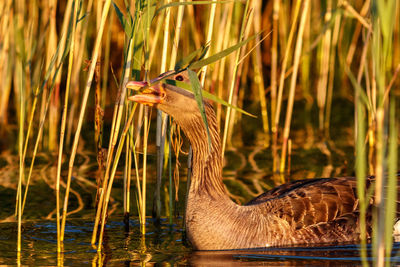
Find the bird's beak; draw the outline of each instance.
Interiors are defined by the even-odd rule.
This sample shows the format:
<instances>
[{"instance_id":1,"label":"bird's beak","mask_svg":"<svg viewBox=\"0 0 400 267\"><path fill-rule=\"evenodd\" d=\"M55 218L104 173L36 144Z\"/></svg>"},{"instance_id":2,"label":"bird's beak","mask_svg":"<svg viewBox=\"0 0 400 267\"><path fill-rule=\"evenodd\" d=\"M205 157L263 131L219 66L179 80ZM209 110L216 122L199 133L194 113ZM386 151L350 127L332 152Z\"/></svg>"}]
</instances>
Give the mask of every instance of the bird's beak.
<instances>
[{"instance_id":1,"label":"bird's beak","mask_svg":"<svg viewBox=\"0 0 400 267\"><path fill-rule=\"evenodd\" d=\"M135 91L138 91L138 94L133 95L128 97L128 100L134 101L139 103L146 104L152 106L153 104L157 104L161 103L161 102L165 96L165 92L163 87L162 82L156 83L152 85L149 86L147 82L141 81L129 81L126 85L126 87Z\"/></svg>"}]
</instances>

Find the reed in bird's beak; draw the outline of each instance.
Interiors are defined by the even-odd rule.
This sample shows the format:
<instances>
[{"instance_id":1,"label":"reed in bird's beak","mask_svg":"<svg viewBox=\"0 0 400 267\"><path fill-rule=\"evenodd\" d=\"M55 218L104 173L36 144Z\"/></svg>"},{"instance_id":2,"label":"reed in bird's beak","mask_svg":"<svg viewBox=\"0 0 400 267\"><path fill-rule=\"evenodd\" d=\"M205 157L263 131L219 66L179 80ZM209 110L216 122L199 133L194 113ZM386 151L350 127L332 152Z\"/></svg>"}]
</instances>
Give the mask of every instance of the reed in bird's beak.
<instances>
[{"instance_id":1,"label":"reed in bird's beak","mask_svg":"<svg viewBox=\"0 0 400 267\"><path fill-rule=\"evenodd\" d=\"M171 71L163 74L154 79L152 79L149 83L145 81L131 81L127 82L126 87L133 90L138 92L137 94L128 97L128 100L152 106L153 104L157 104L161 103L165 96L164 82L162 80L176 72Z\"/></svg>"}]
</instances>

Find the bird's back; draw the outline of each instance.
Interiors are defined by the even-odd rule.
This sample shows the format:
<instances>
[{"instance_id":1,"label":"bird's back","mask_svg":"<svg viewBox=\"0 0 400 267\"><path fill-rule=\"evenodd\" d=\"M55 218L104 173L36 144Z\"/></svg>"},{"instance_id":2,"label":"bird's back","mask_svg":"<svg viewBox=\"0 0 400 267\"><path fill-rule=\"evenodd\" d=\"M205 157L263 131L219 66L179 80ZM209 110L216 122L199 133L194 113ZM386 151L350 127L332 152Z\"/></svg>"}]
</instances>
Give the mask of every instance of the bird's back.
<instances>
[{"instance_id":1,"label":"bird's back","mask_svg":"<svg viewBox=\"0 0 400 267\"><path fill-rule=\"evenodd\" d=\"M275 245L279 245L280 243L291 244L333 243L359 240L359 203L356 191L356 179L353 177L344 177L342 178L327 178L300 180L285 184L275 188L257 197L245 205L248 206L258 206L262 209L268 210L268 214L275 216L280 219L284 224L288 224L291 231L286 232L286 238L277 241ZM370 204L367 212L367 237L370 237L371 227L371 205ZM374 180L374 177L368 177L366 187L369 188ZM369 204L373 203L373 199L371 199Z\"/></svg>"}]
</instances>

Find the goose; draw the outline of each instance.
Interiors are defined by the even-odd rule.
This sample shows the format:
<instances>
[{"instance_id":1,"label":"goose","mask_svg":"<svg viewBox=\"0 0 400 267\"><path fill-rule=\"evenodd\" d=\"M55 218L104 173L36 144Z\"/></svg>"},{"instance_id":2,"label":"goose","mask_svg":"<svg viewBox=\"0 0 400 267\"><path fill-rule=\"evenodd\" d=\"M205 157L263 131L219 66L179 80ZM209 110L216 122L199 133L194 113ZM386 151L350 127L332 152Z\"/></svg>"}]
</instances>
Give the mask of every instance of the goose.
<instances>
[{"instance_id":1,"label":"goose","mask_svg":"<svg viewBox=\"0 0 400 267\"><path fill-rule=\"evenodd\" d=\"M210 138L209 142L207 130L197 103L193 93L179 87L177 83L166 82L165 78L181 82L190 83L187 71L178 72L169 71L150 81L150 84L142 81L129 81L125 87L140 92L127 98L128 100L154 107L170 115L181 128L192 146L192 176L187 198L185 218L186 234L194 249L199 250L221 250L255 248L275 246L307 245L312 244L351 242L360 242L359 202L356 191L356 179L352 177L308 179L294 181L277 187L255 198L244 205L238 205L230 199L222 180L222 160L220 136L214 108L208 100L203 101L208 124ZM371 201L367 216L367 239L371 236ZM374 177L368 177L366 182L368 188L373 181Z\"/></svg>"}]
</instances>

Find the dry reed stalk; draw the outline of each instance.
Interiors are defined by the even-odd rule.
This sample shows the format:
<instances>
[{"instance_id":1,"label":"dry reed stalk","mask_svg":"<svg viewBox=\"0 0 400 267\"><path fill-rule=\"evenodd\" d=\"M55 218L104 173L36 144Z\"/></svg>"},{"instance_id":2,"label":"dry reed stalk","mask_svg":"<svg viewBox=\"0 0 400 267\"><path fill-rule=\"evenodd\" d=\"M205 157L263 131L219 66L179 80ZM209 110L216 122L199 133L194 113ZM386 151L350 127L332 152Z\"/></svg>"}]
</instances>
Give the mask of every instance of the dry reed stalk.
<instances>
[{"instance_id":1,"label":"dry reed stalk","mask_svg":"<svg viewBox=\"0 0 400 267\"><path fill-rule=\"evenodd\" d=\"M144 235L146 231L145 225L146 221L146 193L147 171L147 149L148 135L150 127L149 118L149 108L147 105L144 109L145 113L144 114L144 124L143 128L144 128L143 149L143 163L142 184L142 193L141 208L142 206L141 213L140 221L141 227L141 231L142 235Z\"/></svg>"},{"instance_id":2,"label":"dry reed stalk","mask_svg":"<svg viewBox=\"0 0 400 267\"><path fill-rule=\"evenodd\" d=\"M60 108L60 89L62 68L62 64L59 70L55 80L52 98L51 100L49 112L49 134L48 139L49 137L49 150L54 152L57 148L57 144L59 124L60 116L59 112ZM56 25L56 16L57 0L52 0L50 5L51 21L50 25L51 33L54 37L55 42L53 47L53 49L57 47L57 41L58 39ZM58 58L60 60L56 62L61 62L63 55L60 53ZM70 15L67 15L68 21L69 22ZM60 44L65 44L64 39ZM62 51L64 51L63 47L61 47Z\"/></svg>"},{"instance_id":3,"label":"dry reed stalk","mask_svg":"<svg viewBox=\"0 0 400 267\"><path fill-rule=\"evenodd\" d=\"M243 90L239 90L242 80L247 74L246 70L249 64L249 60L248 60L242 64L242 61L248 56L251 51L246 54L246 49L247 45L244 45L240 50L239 60L235 62L235 66L237 66L237 73L233 76L236 80L232 102L236 107L238 102L239 97L238 94L242 93L243 95ZM244 26L243 40L249 36L249 33L252 28L250 21L253 21L253 10L254 9L250 8L243 20L242 26ZM227 138L226 143L230 146L232 146L232 138L233 128L236 122L240 120L236 118L236 110L231 110L231 116L228 122L229 123L227 131ZM256 47L259 45L258 43L254 46Z\"/></svg>"},{"instance_id":4,"label":"dry reed stalk","mask_svg":"<svg viewBox=\"0 0 400 267\"><path fill-rule=\"evenodd\" d=\"M283 141L281 157L280 168L280 172L283 173L285 168L286 155L287 151L287 147L288 139L290 131L290 127L292 115L294 100L298 68L301 54L304 28L306 19L308 14L309 4L309 0L305 0L303 6L302 15L300 21L296 43L296 46L294 56L293 70L290 87L288 103L286 114L286 118L283 133Z\"/></svg>"},{"instance_id":5,"label":"dry reed stalk","mask_svg":"<svg viewBox=\"0 0 400 267\"><path fill-rule=\"evenodd\" d=\"M28 192L31 178L34 164L35 162L37 152L42 135L46 116L47 112L49 108L49 103L51 102L50 98L52 91L52 89L49 93L49 97L46 102L44 102L43 110L42 114L43 114L37 136L30 167L23 199L22 208L22 213L23 213ZM23 158L25 158L28 144L31 131L37 103L38 97L41 87L37 86L35 91L33 103L31 107L31 114L29 120L28 128L24 147ZM63 31L62 36L60 40L60 44L57 51L58 55L62 54L63 53L59 53L60 49L65 46L66 37L67 33L67 28L63 26ZM51 63L47 69L47 73L46 75L51 73L55 71L54 67ZM56 54L54 54L51 61L54 61L54 57L57 56ZM68 25L68 21L64 21L64 25ZM65 19L69 18L69 16L66 16ZM61 63L61 58L59 63ZM57 72L61 69L58 69L57 71ZM69 11L72 9L68 9ZM54 75L53 78L54 81Z\"/></svg>"},{"instance_id":6,"label":"dry reed stalk","mask_svg":"<svg viewBox=\"0 0 400 267\"><path fill-rule=\"evenodd\" d=\"M224 49L228 47L229 41L229 37L230 29L232 25L233 12L234 8L234 3L231 3L225 11L226 21L226 23L222 25L221 26L223 34L221 35L223 36L222 49ZM223 83L225 75L225 66L227 58L225 57L221 59L219 69L217 85L217 93L219 98L222 99L223 89L224 85ZM218 127L221 128L222 107L221 104L217 104L217 117Z\"/></svg>"},{"instance_id":7,"label":"dry reed stalk","mask_svg":"<svg viewBox=\"0 0 400 267\"><path fill-rule=\"evenodd\" d=\"M332 42L330 54L329 72L329 76L327 94L327 103L325 111L324 130L325 131L324 135L329 138L330 134L329 133L330 120L331 114L332 99L333 95L333 90L335 74L335 65L336 51L338 40L341 22L341 16L340 14L336 14L335 21L332 34Z\"/></svg>"},{"instance_id":8,"label":"dry reed stalk","mask_svg":"<svg viewBox=\"0 0 400 267\"><path fill-rule=\"evenodd\" d=\"M23 73L22 56L24 51L21 51L22 47L20 44L15 47L16 51L15 52L16 56L15 60L14 79L14 88L16 95L20 99L19 106L18 122L19 124L18 145L19 161L19 172L18 187L16 199L16 207L18 222L17 247L18 255L21 250L22 234L22 205L21 201L22 197L22 183L24 180L24 161L23 154L24 138L25 102L25 95L23 83ZM14 24L14 34L21 30L24 22L23 18L24 14L24 4L21 0L16 2L16 16L17 20Z\"/></svg>"},{"instance_id":9,"label":"dry reed stalk","mask_svg":"<svg viewBox=\"0 0 400 267\"><path fill-rule=\"evenodd\" d=\"M60 203L60 182L61 176L62 156L63 152L67 113L70 87L71 83L71 79L73 64L75 45L76 20L78 13L78 5L76 2L74 5L74 11L72 14L72 29L71 33L72 39L70 44L69 53L68 69L63 109L61 122L60 131L59 149L57 167L56 186L56 209L57 239L57 252L61 252L61 242ZM72 0L67 4L72 6ZM66 27L65 32L66 34Z\"/></svg>"},{"instance_id":10,"label":"dry reed stalk","mask_svg":"<svg viewBox=\"0 0 400 267\"><path fill-rule=\"evenodd\" d=\"M331 48L331 29L332 28L328 27L325 32L322 41L321 47L320 72L318 80L317 89L317 102L319 109L319 128L321 132L323 129L324 123L324 117L326 108L328 81L330 56ZM332 15L332 0L327 0L327 8L324 16L325 24L328 24L331 19Z\"/></svg>"},{"instance_id":11,"label":"dry reed stalk","mask_svg":"<svg viewBox=\"0 0 400 267\"><path fill-rule=\"evenodd\" d=\"M158 221L159 220L161 211L160 194L160 190L162 177L163 165L163 160L164 152L163 154L164 146L162 145L165 141L165 133L164 129L166 126L166 121L167 115L162 112L161 110L157 110L156 139L157 158L156 175L156 188L154 196L154 206L153 213ZM160 73L164 73L166 71L168 50L169 30L170 18L171 8L166 8L165 12L164 29L163 47L162 52L161 62ZM170 0L166 0L166 4L170 4Z\"/></svg>"},{"instance_id":12,"label":"dry reed stalk","mask_svg":"<svg viewBox=\"0 0 400 267\"><path fill-rule=\"evenodd\" d=\"M109 23L107 27L107 33L105 41L104 58L103 62L102 81L102 87L101 106L104 111L106 104L106 95L108 84L108 72L110 65L110 56L111 42L112 30L112 26L114 22L115 13L111 12L109 20ZM100 135L100 140L102 139Z\"/></svg>"},{"instance_id":13,"label":"dry reed stalk","mask_svg":"<svg viewBox=\"0 0 400 267\"><path fill-rule=\"evenodd\" d=\"M154 199L156 210L155 209L156 218L159 219L161 207L160 191L162 174L164 162L164 153L166 134L167 129L168 115L164 113L157 109L157 131L156 135L157 157L157 184ZM172 48L170 60L170 64L169 69L174 69L176 62L177 57L182 24L184 12L184 5L180 5L178 8L178 12L176 20L176 25L174 38ZM164 46L162 59L161 72L162 73L166 71L166 60L165 60L167 53L167 40L168 36L165 32L164 39ZM168 33L169 22L165 24L165 29ZM181 4L184 1L180 0Z\"/></svg>"},{"instance_id":14,"label":"dry reed stalk","mask_svg":"<svg viewBox=\"0 0 400 267\"><path fill-rule=\"evenodd\" d=\"M217 0L212 0L211 8L209 18L208 24L207 35L205 43L211 45L213 32L214 23L216 10L216 4ZM201 73L200 77L201 81L201 85L204 87L205 82L205 78L207 70L207 65L206 65L201 69ZM209 48L206 53L205 58L208 57L210 50Z\"/></svg>"},{"instance_id":15,"label":"dry reed stalk","mask_svg":"<svg viewBox=\"0 0 400 267\"><path fill-rule=\"evenodd\" d=\"M111 193L112 187L120 156L122 152L122 148L124 147L124 143L126 139L126 136L130 127L132 122L133 116L135 113L136 109L136 105L134 105L134 107L130 114L128 119L127 120L124 128L120 138L120 142L119 142L114 160L110 176L109 183L108 183L105 195L103 208L102 209L102 214L101 229L100 231L98 244L97 251L101 251L104 232L104 230L106 222L107 210ZM132 44L132 39L130 41Z\"/></svg>"},{"instance_id":16,"label":"dry reed stalk","mask_svg":"<svg viewBox=\"0 0 400 267\"><path fill-rule=\"evenodd\" d=\"M57 141L58 125L58 118L57 105L59 105L59 100L58 96L59 92L59 79L61 78L56 78L56 82L54 85L47 82L46 87L47 93L52 95L50 99L49 113L48 120L48 124L47 128L48 134L47 145L50 151L52 151L55 149ZM48 30L47 44L46 61L46 69L48 69L51 63L54 51L56 51L58 39L57 35L56 22L56 14L57 0L49 0L46 5L47 11L45 12L49 15L48 22L49 27ZM53 93L51 94L49 90L49 86L54 86ZM54 76L55 72L54 68L50 76Z\"/></svg>"},{"instance_id":17,"label":"dry reed stalk","mask_svg":"<svg viewBox=\"0 0 400 267\"><path fill-rule=\"evenodd\" d=\"M258 34L255 40L256 45L255 50L256 50L252 57L254 64L254 80L257 85L259 94L263 126L264 134L264 146L268 147L270 142L269 127L268 116L267 103L265 93L264 80L263 76L262 55L260 43L261 39ZM261 32L261 2L257 1L253 1L254 19L254 32L257 33ZM272 80L271 82L271 93L272 91ZM276 79L275 81L275 88L276 86ZM276 74L276 68L275 70L275 76ZM272 71L271 69L271 77L272 75ZM272 100L272 93L271 98Z\"/></svg>"},{"instance_id":18,"label":"dry reed stalk","mask_svg":"<svg viewBox=\"0 0 400 267\"><path fill-rule=\"evenodd\" d=\"M216 19L217 19L215 25L219 25L214 33L223 33L221 34L216 34L214 45L215 51L222 51L223 47L226 24L228 18L228 14L230 7L222 9L218 4L216 13L218 14ZM222 61L225 59L223 58L216 62L212 72L211 79L210 83L211 83L209 91L214 94L218 94L219 98L222 97L221 93L219 80L220 70L222 67ZM218 128L220 128L221 108L221 104L216 103L216 112Z\"/></svg>"},{"instance_id":19,"label":"dry reed stalk","mask_svg":"<svg viewBox=\"0 0 400 267\"><path fill-rule=\"evenodd\" d=\"M288 15L290 13L288 9L289 9L289 4L286 2L281 1L283 2L280 3L280 7L278 11L278 26L279 24L278 31L279 29L278 36L279 46L281 51L286 51L289 40L287 31L289 27L288 26L291 20L290 19ZM298 5L297 1L295 6L297 6ZM294 16L296 13L295 11ZM294 18L293 21L295 21Z\"/></svg>"},{"instance_id":20,"label":"dry reed stalk","mask_svg":"<svg viewBox=\"0 0 400 267\"><path fill-rule=\"evenodd\" d=\"M19 166L19 175L16 199L16 213L18 222L17 245L17 255L20 256L22 237L22 184L25 179L25 166L23 154L24 146L24 127L26 107L25 108L26 101L24 81L23 61L27 59L23 57L25 52L22 38L24 21L25 5L23 1L16 1L15 11L16 9L16 20L10 28L12 28L11 39L11 45L15 45L15 49L13 52L15 53L14 74L14 91L19 102L19 108L17 109L18 129L18 144Z\"/></svg>"},{"instance_id":21,"label":"dry reed stalk","mask_svg":"<svg viewBox=\"0 0 400 267\"><path fill-rule=\"evenodd\" d=\"M272 34L271 57L271 119L273 123L274 121L276 110L277 101L276 97L277 91L277 81L278 59L278 22L279 16L280 0L274 0L273 3L272 26ZM273 133L277 131L272 124L272 129L275 129L271 132Z\"/></svg>"},{"instance_id":22,"label":"dry reed stalk","mask_svg":"<svg viewBox=\"0 0 400 267\"><path fill-rule=\"evenodd\" d=\"M77 67L73 69L71 81L71 87L73 91L71 91L71 105L69 111L68 117L69 121L67 126L66 145L70 146L71 139L73 132L73 128L76 124L77 119L75 115L79 106L79 98L81 94L79 88L80 77L81 71L81 67ZM86 50L86 44L87 38L86 38L89 26L89 19L86 19L77 25L75 42L76 42L76 53L74 61L76 66L82 66L85 52ZM93 0L89 0L86 7L85 11L82 7L79 17L83 16L86 14L92 14Z\"/></svg>"},{"instance_id":23,"label":"dry reed stalk","mask_svg":"<svg viewBox=\"0 0 400 267\"><path fill-rule=\"evenodd\" d=\"M131 150L129 139L130 141L130 136L128 135L124 138L128 139L124 142L126 142L126 146L125 155L126 159L125 159L124 180L123 186L124 190L123 206L124 208L124 216L125 232L129 232L129 227L130 205L130 195L131 177L132 155L132 148ZM130 131L132 130L134 129L130 129Z\"/></svg>"},{"instance_id":24,"label":"dry reed stalk","mask_svg":"<svg viewBox=\"0 0 400 267\"><path fill-rule=\"evenodd\" d=\"M85 112L90 89L93 79L94 72L96 67L97 60L101 42L105 24L111 2L110 0L107 0L104 4L101 23L98 33L96 37L95 44L92 56L89 70L86 84L82 101L79 119L75 135L70 158L69 162L68 171L67 184L64 203L62 222L61 231L61 242L64 238L64 233L68 204L69 192L72 174L73 167L80 136L81 131Z\"/></svg>"},{"instance_id":25,"label":"dry reed stalk","mask_svg":"<svg viewBox=\"0 0 400 267\"><path fill-rule=\"evenodd\" d=\"M370 6L370 0L366 0L364 4L359 14L347 1L340 1L342 2L338 5L343 5L346 10L356 18L358 22L354 31L353 37L346 57L346 64L350 66L354 56L357 46L358 39L361 32L362 27L363 25L366 29L371 30L371 25L364 18L367 14L369 10Z\"/></svg>"},{"instance_id":26,"label":"dry reed stalk","mask_svg":"<svg viewBox=\"0 0 400 267\"><path fill-rule=\"evenodd\" d=\"M161 13L157 18L156 29L154 34L153 35L154 40L158 40L158 36L160 35L161 29L164 25L165 28L164 19L165 14L163 13ZM155 54L159 47L157 42L152 42L152 45L149 58L150 65L154 64L153 63L154 55ZM169 9L168 7L167 9Z\"/></svg>"},{"instance_id":27,"label":"dry reed stalk","mask_svg":"<svg viewBox=\"0 0 400 267\"><path fill-rule=\"evenodd\" d=\"M238 49L238 51L236 51L236 55L231 81L229 93L228 103L231 104L233 103L234 90L236 85L237 80L238 64L240 56L240 53L242 49ZM228 129L231 118L231 113L232 111L230 107L228 107L227 110L225 121L224 131L223 135L222 144L222 155L224 156L225 149L228 136ZM245 25L245 20L243 17L240 33L238 42L240 42L244 40L245 32L246 28ZM246 18L248 14L249 3L249 0L246 0L246 4L243 15L244 14Z\"/></svg>"},{"instance_id":28,"label":"dry reed stalk","mask_svg":"<svg viewBox=\"0 0 400 267\"><path fill-rule=\"evenodd\" d=\"M178 54L179 42L181 34L182 24L184 12L184 6L182 5L181 4L178 8L178 12L176 20L176 23L175 34L172 46L172 53L170 59L170 64L169 68L172 69L173 69L176 63L177 55ZM185 1L183 0L179 0L180 3L182 3Z\"/></svg>"},{"instance_id":29,"label":"dry reed stalk","mask_svg":"<svg viewBox=\"0 0 400 267\"><path fill-rule=\"evenodd\" d=\"M0 124L4 127L8 124L8 118L7 114L9 98L11 91L11 74L10 76L11 68L11 61L10 44L12 31L8 29L12 28L13 9L11 9L12 1L8 0L2 7L3 8L0 13L0 36L2 36L2 45L0 49L0 62L5 62L0 65L0 78L3 82L2 88L2 92L0 95ZM2 130L0 130L0 134L2 134Z\"/></svg>"},{"instance_id":30,"label":"dry reed stalk","mask_svg":"<svg viewBox=\"0 0 400 267\"><path fill-rule=\"evenodd\" d=\"M94 226L93 230L91 242L93 246L95 244L100 217L104 218L104 222L107 212L107 206L104 201L105 193L106 188L108 188L108 183L112 160L112 158L117 141L119 131L121 123L126 93L125 85L128 80L130 75L132 54L133 54L133 41L132 37L129 41L128 45L127 62L125 62L124 77L119 89L118 96L114 106L113 118L109 145L107 159L106 171L104 177L97 208ZM101 228L99 240L98 250L101 250L101 242L103 234L104 227L102 224ZM105 18L104 8L103 11L102 19L99 31L104 28Z\"/></svg>"},{"instance_id":31,"label":"dry reed stalk","mask_svg":"<svg viewBox=\"0 0 400 267\"><path fill-rule=\"evenodd\" d=\"M273 144L272 148L273 158L273 172L276 172L278 167L277 164L278 156L277 151L278 129L282 100L283 91L285 78L286 67L288 63L290 50L294 36L295 29L297 24L298 16L301 4L300 0L296 1L296 6L293 19L286 47L285 52L282 63L280 76L279 83L278 94L276 106L276 111L275 115L271 129L273 137Z\"/></svg>"},{"instance_id":32,"label":"dry reed stalk","mask_svg":"<svg viewBox=\"0 0 400 267\"><path fill-rule=\"evenodd\" d=\"M17 252L21 252L22 218L22 206L21 202L22 196L22 181L24 181L24 168L25 170L24 163L23 153L24 139L24 131L25 109L25 93L23 88L22 65L22 59L17 60L15 69L18 85L14 85L19 87L20 92L19 127L19 133L18 138L19 142L18 146L19 156L19 175L17 197L17 205L18 229L17 248Z\"/></svg>"},{"instance_id":33,"label":"dry reed stalk","mask_svg":"<svg viewBox=\"0 0 400 267\"><path fill-rule=\"evenodd\" d=\"M167 61L168 48L169 34L170 14L171 11L170 8L166 8L165 11L164 30L163 47L162 51L161 64L160 72L163 73L166 71ZM170 3L170 0L166 0L166 4Z\"/></svg>"}]
</instances>

